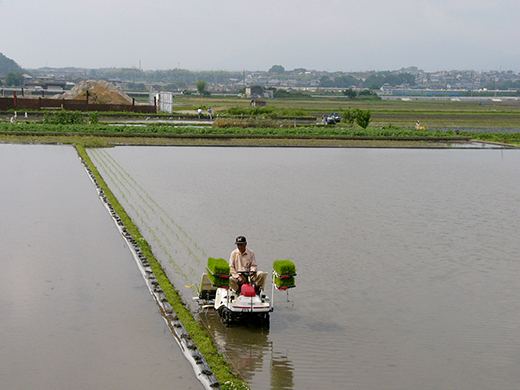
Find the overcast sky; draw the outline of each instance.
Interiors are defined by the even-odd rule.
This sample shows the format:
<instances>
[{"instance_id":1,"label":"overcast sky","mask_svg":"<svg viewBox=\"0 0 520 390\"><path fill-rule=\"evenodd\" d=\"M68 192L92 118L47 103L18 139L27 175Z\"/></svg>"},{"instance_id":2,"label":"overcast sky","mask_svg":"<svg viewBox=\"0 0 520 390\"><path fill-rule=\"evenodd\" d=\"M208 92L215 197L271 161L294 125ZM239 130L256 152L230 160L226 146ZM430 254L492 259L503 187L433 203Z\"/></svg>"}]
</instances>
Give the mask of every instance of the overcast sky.
<instances>
[{"instance_id":1,"label":"overcast sky","mask_svg":"<svg viewBox=\"0 0 520 390\"><path fill-rule=\"evenodd\" d=\"M447 70L520 70L520 0L282 0L88 0L0 0L0 52L25 68L64 67L100 68L105 67L133 67L148 70L181 68L192 70L268 70L273 65L281 65L287 70L298 68L333 71L397 70L403 67L416 66L426 71Z\"/></svg>"}]
</instances>

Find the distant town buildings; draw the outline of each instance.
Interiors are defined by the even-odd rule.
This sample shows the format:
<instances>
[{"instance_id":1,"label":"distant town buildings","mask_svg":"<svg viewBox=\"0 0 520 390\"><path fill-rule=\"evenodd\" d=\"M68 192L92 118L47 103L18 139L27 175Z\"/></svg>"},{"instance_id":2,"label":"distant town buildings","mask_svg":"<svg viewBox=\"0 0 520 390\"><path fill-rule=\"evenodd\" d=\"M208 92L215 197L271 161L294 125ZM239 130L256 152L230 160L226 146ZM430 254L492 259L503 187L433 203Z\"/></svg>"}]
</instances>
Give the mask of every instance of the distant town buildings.
<instances>
[{"instance_id":1,"label":"distant town buildings","mask_svg":"<svg viewBox=\"0 0 520 390\"><path fill-rule=\"evenodd\" d=\"M281 73L271 73L263 71L247 72L233 72L215 71L195 72L179 69L164 71L144 71L140 69L119 69L115 68L97 69L67 68L45 68L30 70L24 76L26 90L36 92L61 93L65 90L70 89L78 82L89 79L106 80L124 90L133 90L134 86L139 85L141 93L168 91L176 93L187 92L196 93L195 83L200 79L206 82L206 89L211 93L241 94L249 98L272 98L275 91L280 89L316 93L336 93L351 89L355 91L370 89L383 97L419 94L423 96L432 95L439 91L448 92L495 90L516 92L520 90L520 74L510 71L484 71L462 70L426 72L416 67L410 67L394 71L332 72L298 69Z\"/></svg>"}]
</instances>

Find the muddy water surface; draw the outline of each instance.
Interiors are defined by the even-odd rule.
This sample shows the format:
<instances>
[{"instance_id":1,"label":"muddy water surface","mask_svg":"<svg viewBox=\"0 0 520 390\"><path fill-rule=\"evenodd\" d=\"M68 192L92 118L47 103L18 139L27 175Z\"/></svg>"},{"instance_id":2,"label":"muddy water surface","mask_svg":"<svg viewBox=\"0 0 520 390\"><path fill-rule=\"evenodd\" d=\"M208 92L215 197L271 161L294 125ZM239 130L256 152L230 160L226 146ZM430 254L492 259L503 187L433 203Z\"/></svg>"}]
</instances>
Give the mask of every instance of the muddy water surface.
<instances>
[{"instance_id":1,"label":"muddy water surface","mask_svg":"<svg viewBox=\"0 0 520 390\"><path fill-rule=\"evenodd\" d=\"M297 287L288 296L276 294L270 329L224 328L212 312L200 312L200 317L208 324L217 342L254 389L514 389L520 387L520 337L518 321L520 317L520 240L520 181L518 177L520 150L440 150L231 148L121 147L90 151L106 179L140 227L175 283L189 301L209 256L229 258L236 235L245 234L262 268L269 272L273 259L292 259L298 267Z\"/></svg>"},{"instance_id":2,"label":"muddy water surface","mask_svg":"<svg viewBox=\"0 0 520 390\"><path fill-rule=\"evenodd\" d=\"M142 278L127 246L98 197L95 189L72 147L64 146L8 145L0 144L0 389L172 389L203 389L166 326Z\"/></svg>"}]
</instances>

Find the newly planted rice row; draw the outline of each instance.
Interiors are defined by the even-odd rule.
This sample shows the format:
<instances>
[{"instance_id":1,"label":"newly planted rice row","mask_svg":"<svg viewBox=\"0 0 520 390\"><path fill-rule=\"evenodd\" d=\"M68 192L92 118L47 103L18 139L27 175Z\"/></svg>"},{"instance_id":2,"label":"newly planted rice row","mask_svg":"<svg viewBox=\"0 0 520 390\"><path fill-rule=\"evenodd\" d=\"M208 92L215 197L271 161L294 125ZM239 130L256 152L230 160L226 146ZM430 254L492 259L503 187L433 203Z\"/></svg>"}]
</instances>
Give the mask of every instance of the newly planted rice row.
<instances>
[{"instance_id":1,"label":"newly planted rice row","mask_svg":"<svg viewBox=\"0 0 520 390\"><path fill-rule=\"evenodd\" d=\"M232 373L229 363L223 355L219 353L208 334L193 317L192 313L188 311L178 292L167 277L163 269L151 251L148 244L113 193L108 186L90 157L86 152L84 146L80 144L76 146L78 153L86 162L94 174L101 187L114 208L129 231L136 239L140 244L161 287L180 320L201 352L205 357L219 381L220 381L222 390L239 389L248 389L247 385L236 374Z\"/></svg>"},{"instance_id":2,"label":"newly planted rice row","mask_svg":"<svg viewBox=\"0 0 520 390\"><path fill-rule=\"evenodd\" d=\"M160 207L146 191L106 152L98 149L89 153L95 157L96 163L105 171L107 176L120 193L127 204L125 207L132 209L137 218L156 244L158 249L162 251L168 262L174 269L175 273L183 277L188 284L194 284L199 275L192 265L202 263L201 258L207 258L206 254L173 219L164 209ZM158 221L157 225L152 226L149 221ZM175 237L175 242L170 240Z\"/></svg>"}]
</instances>

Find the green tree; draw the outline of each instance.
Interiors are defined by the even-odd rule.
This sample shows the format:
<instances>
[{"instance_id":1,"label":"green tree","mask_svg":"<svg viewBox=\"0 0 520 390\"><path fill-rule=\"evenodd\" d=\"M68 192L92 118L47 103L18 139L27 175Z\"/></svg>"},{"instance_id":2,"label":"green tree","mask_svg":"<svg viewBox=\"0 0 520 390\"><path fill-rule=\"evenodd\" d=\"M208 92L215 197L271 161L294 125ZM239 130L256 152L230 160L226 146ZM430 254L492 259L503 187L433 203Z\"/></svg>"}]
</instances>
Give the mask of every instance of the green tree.
<instances>
[{"instance_id":1,"label":"green tree","mask_svg":"<svg viewBox=\"0 0 520 390\"><path fill-rule=\"evenodd\" d=\"M355 99L358 93L351 88L348 89L343 91L343 94L349 98L351 99Z\"/></svg>"},{"instance_id":2,"label":"green tree","mask_svg":"<svg viewBox=\"0 0 520 390\"><path fill-rule=\"evenodd\" d=\"M19 87L23 86L24 80L23 74L21 73L8 72L5 81L7 86L10 86Z\"/></svg>"},{"instance_id":3,"label":"green tree","mask_svg":"<svg viewBox=\"0 0 520 390\"><path fill-rule=\"evenodd\" d=\"M362 90L364 91L359 92L358 97L360 98L372 100L379 100L381 99L376 92L373 91L368 89Z\"/></svg>"},{"instance_id":4,"label":"green tree","mask_svg":"<svg viewBox=\"0 0 520 390\"><path fill-rule=\"evenodd\" d=\"M199 94L200 95L202 96L205 95L206 89L206 82L202 80L198 80L196 84L196 87Z\"/></svg>"},{"instance_id":5,"label":"green tree","mask_svg":"<svg viewBox=\"0 0 520 390\"><path fill-rule=\"evenodd\" d=\"M396 86L402 84L407 84L411 86L415 85L415 76L409 73L405 73L395 74L388 71L382 72L377 72L367 77L363 83L364 87L367 87L371 89L379 89L383 84L387 83L392 86Z\"/></svg>"},{"instance_id":6,"label":"green tree","mask_svg":"<svg viewBox=\"0 0 520 390\"><path fill-rule=\"evenodd\" d=\"M333 82L333 86L339 88L345 88L355 86L359 83L357 79L350 75L347 75L343 74L335 77Z\"/></svg>"},{"instance_id":7,"label":"green tree","mask_svg":"<svg viewBox=\"0 0 520 390\"><path fill-rule=\"evenodd\" d=\"M366 89L365 89L360 92L359 91L359 96L373 96L375 94L372 90Z\"/></svg>"},{"instance_id":8,"label":"green tree","mask_svg":"<svg viewBox=\"0 0 520 390\"><path fill-rule=\"evenodd\" d=\"M269 69L268 73L273 74L282 74L285 72L285 68L283 66L279 65L274 65Z\"/></svg>"},{"instance_id":9,"label":"green tree","mask_svg":"<svg viewBox=\"0 0 520 390\"><path fill-rule=\"evenodd\" d=\"M353 125L356 119L356 111L351 109L350 110L350 107L343 112L343 121L351 126Z\"/></svg>"},{"instance_id":10,"label":"green tree","mask_svg":"<svg viewBox=\"0 0 520 390\"><path fill-rule=\"evenodd\" d=\"M323 87L331 87L333 86L333 82L332 81L328 76L324 75L320 77L320 86Z\"/></svg>"},{"instance_id":11,"label":"green tree","mask_svg":"<svg viewBox=\"0 0 520 390\"><path fill-rule=\"evenodd\" d=\"M369 110L355 109L355 120L358 125L364 129L366 129L368 126L370 122L371 118L371 111Z\"/></svg>"},{"instance_id":12,"label":"green tree","mask_svg":"<svg viewBox=\"0 0 520 390\"><path fill-rule=\"evenodd\" d=\"M128 91L146 91L146 87L144 83L135 83L131 82L133 83L128 83L126 87Z\"/></svg>"}]
</instances>

